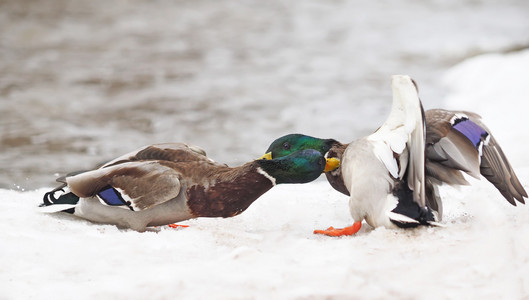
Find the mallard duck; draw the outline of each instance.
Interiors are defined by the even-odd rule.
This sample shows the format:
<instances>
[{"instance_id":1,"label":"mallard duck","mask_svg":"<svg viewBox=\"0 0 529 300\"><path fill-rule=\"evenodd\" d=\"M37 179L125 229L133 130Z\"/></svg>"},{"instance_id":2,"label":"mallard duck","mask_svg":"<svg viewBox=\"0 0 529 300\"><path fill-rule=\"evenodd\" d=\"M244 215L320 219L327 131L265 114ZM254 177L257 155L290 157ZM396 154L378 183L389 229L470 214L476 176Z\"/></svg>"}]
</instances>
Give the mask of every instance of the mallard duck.
<instances>
[{"instance_id":1,"label":"mallard duck","mask_svg":"<svg viewBox=\"0 0 529 300\"><path fill-rule=\"evenodd\" d=\"M201 148L180 143L150 145L119 157L94 170L70 174L57 180L63 184L44 195L43 209L49 212L63 211L93 222L118 225L120 227L143 231L150 226L160 226L198 217L230 217L240 214L252 204L257 198L277 184L288 183L305 183L315 180L324 170L326 162L321 153L312 149L302 150L283 157L270 160L257 159L235 168L213 162ZM54 197L57 191L64 191L60 197Z\"/></svg>"},{"instance_id":2,"label":"mallard duck","mask_svg":"<svg viewBox=\"0 0 529 300\"><path fill-rule=\"evenodd\" d=\"M304 149L316 149L328 159L333 159L340 162L338 167L325 174L329 182L337 191L350 196L350 210L355 223L351 226L340 229L317 230L314 232L334 236L355 234L360 228L362 220L374 227L382 226L391 227L412 227L425 224L436 225L442 218L442 202L438 192L438 186L443 183L451 185L463 185L467 184L462 171L478 179L482 175L495 186L509 203L516 206L516 201L524 204L527 194L517 177L500 146L477 114L470 112L433 109L424 113L415 82L408 76L392 76L393 104L390 115L384 124L373 134L347 144L343 144L333 139L321 139L299 134L286 135L274 141L267 150L265 157L274 159Z\"/></svg>"}]
</instances>

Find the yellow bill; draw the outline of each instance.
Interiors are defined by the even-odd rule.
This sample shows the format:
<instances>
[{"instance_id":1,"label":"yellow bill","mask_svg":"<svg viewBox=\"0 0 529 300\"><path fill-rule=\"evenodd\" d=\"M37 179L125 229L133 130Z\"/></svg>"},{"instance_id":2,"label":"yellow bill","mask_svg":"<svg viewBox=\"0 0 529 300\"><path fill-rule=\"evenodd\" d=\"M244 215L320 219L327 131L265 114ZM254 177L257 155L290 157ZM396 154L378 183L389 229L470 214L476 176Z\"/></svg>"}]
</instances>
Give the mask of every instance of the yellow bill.
<instances>
[{"instance_id":1,"label":"yellow bill","mask_svg":"<svg viewBox=\"0 0 529 300\"><path fill-rule=\"evenodd\" d=\"M337 169L340 165L340 160L336 158L326 158L326 165L324 171L325 172L333 171L333 170Z\"/></svg>"},{"instance_id":2,"label":"yellow bill","mask_svg":"<svg viewBox=\"0 0 529 300\"><path fill-rule=\"evenodd\" d=\"M271 160L272 158L272 153L270 152L267 153L258 158L258 160L262 159Z\"/></svg>"}]
</instances>

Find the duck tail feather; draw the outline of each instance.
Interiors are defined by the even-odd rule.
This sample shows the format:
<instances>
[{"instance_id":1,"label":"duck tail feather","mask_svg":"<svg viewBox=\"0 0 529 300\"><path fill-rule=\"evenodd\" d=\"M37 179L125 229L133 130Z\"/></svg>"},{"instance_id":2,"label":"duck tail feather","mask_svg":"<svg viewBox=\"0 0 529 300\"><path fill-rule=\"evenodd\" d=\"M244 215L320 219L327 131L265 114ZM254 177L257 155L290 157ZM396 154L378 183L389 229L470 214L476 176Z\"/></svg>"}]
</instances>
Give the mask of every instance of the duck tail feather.
<instances>
[{"instance_id":1,"label":"duck tail feather","mask_svg":"<svg viewBox=\"0 0 529 300\"><path fill-rule=\"evenodd\" d=\"M409 228L416 227L420 225L420 222L402 214L393 212L389 212L388 215L391 221L392 222L396 225L401 228Z\"/></svg>"},{"instance_id":2,"label":"duck tail feather","mask_svg":"<svg viewBox=\"0 0 529 300\"><path fill-rule=\"evenodd\" d=\"M431 226L440 227L444 228L447 227L446 225L439 222L433 221L427 221L427 224Z\"/></svg>"},{"instance_id":3,"label":"duck tail feather","mask_svg":"<svg viewBox=\"0 0 529 300\"><path fill-rule=\"evenodd\" d=\"M68 204L55 204L57 205L44 206L40 206L39 208L39 212L44 213L49 213L66 212L72 214L74 213L76 205Z\"/></svg>"},{"instance_id":4,"label":"duck tail feather","mask_svg":"<svg viewBox=\"0 0 529 300\"><path fill-rule=\"evenodd\" d=\"M63 191L67 184L63 183L62 185L56 188L51 191L44 194L43 198L43 202L39 206L42 212L57 212L62 211L70 213L74 213L74 208L77 204L79 200L79 197L71 192L67 192ZM55 197L55 193L60 191L64 192L57 198Z\"/></svg>"}]
</instances>

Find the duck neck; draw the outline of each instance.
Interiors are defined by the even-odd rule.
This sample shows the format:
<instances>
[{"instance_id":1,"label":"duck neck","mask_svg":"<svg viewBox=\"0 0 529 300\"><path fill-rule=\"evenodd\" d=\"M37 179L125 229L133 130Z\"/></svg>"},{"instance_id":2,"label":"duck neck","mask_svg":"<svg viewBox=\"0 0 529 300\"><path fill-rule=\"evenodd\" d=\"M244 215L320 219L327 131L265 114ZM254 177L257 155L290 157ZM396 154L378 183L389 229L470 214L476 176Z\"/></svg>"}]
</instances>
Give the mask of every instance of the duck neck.
<instances>
[{"instance_id":1,"label":"duck neck","mask_svg":"<svg viewBox=\"0 0 529 300\"><path fill-rule=\"evenodd\" d=\"M193 185L186 190L187 203L193 214L197 217L221 217L225 218L234 216L241 213L263 194L275 185L275 179L262 170L257 163L251 162L242 166L228 170L220 175L214 183L207 187L200 185Z\"/></svg>"},{"instance_id":2,"label":"duck neck","mask_svg":"<svg viewBox=\"0 0 529 300\"><path fill-rule=\"evenodd\" d=\"M325 173L328 181L333 188L338 191L348 196L351 195L345 185L342 174L341 170L341 166L336 169L332 171ZM326 155L327 158L336 158L342 161L342 157L344 152L348 145L349 144L343 144L336 142L329 150Z\"/></svg>"}]
</instances>

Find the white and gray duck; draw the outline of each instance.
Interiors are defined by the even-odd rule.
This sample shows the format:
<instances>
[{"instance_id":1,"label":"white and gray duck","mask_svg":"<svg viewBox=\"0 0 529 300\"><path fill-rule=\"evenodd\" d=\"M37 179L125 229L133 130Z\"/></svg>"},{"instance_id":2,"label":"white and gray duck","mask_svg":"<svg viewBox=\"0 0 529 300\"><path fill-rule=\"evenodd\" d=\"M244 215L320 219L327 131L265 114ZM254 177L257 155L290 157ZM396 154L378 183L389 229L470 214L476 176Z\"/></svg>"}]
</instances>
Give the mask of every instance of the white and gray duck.
<instances>
[{"instance_id":1,"label":"white and gray duck","mask_svg":"<svg viewBox=\"0 0 529 300\"><path fill-rule=\"evenodd\" d=\"M66 212L87 220L98 223L111 224L144 232L147 227L167 225L197 217L231 217L241 213L263 194L277 184L290 183L305 183L315 180L325 170L326 160L320 152L312 149L305 149L273 160L257 159L238 167L233 167L213 162L201 148L180 143L168 143L147 146L117 158L94 170L75 173L57 179L62 185L44 195L42 209L47 212ZM58 198L54 195L60 191L64 192Z\"/></svg>"},{"instance_id":2,"label":"white and gray duck","mask_svg":"<svg viewBox=\"0 0 529 300\"><path fill-rule=\"evenodd\" d=\"M392 78L393 104L389 117L377 131L370 135L347 144L343 144L333 139L322 139L300 134L290 134L277 139L270 145L264 157L274 159L305 149L316 149L336 166L334 170L326 173L327 179L334 189L350 197L349 205L354 224L345 228L336 229L331 227L326 230L315 230L315 233L337 236L355 234L360 229L363 220L373 227L415 227L421 225L435 225L442 220L442 201L438 192L438 186L444 183L451 185L468 185L462 172L476 178L483 176L494 185L507 201L513 205L517 202L524 203L527 195L501 148L479 115L471 112L434 109L424 112L418 94L417 84L408 76L395 74Z\"/></svg>"}]
</instances>

